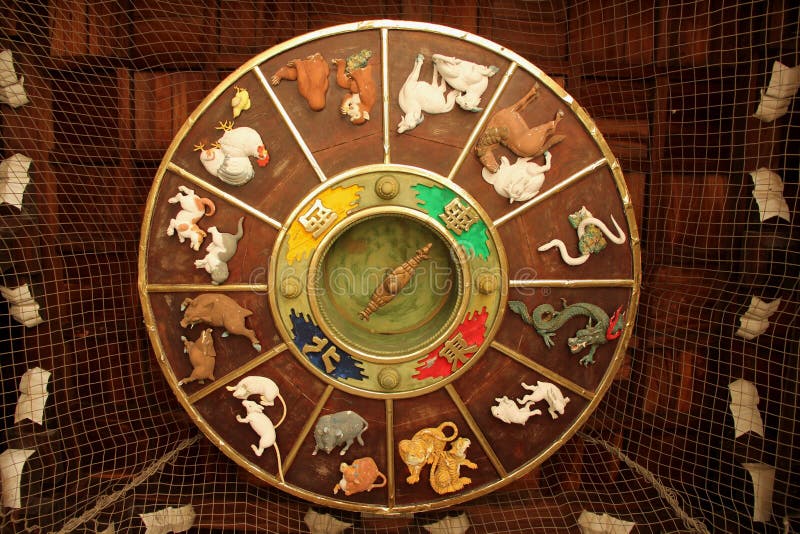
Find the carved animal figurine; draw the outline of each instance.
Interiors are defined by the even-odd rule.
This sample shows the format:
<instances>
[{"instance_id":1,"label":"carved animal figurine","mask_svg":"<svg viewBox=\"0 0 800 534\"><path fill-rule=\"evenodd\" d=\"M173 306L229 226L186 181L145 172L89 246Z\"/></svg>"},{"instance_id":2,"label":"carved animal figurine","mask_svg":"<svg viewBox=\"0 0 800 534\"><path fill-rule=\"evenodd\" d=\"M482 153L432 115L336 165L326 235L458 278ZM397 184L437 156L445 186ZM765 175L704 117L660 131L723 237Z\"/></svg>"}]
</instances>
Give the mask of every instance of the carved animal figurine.
<instances>
[{"instance_id":1,"label":"carved animal figurine","mask_svg":"<svg viewBox=\"0 0 800 534\"><path fill-rule=\"evenodd\" d=\"M271 85L276 86L283 80L297 81L299 93L303 96L313 111L321 111L325 106L327 93L329 86L329 78L330 68L328 63L320 53L315 53L304 59L296 59L288 62L286 66L280 68L270 79Z\"/></svg>"},{"instance_id":2,"label":"carved animal figurine","mask_svg":"<svg viewBox=\"0 0 800 534\"><path fill-rule=\"evenodd\" d=\"M232 122L221 122L217 128L225 132L211 148L206 149L203 143L194 146L194 151L200 151L200 160L206 170L227 184L239 186L246 184L255 176L255 171L249 158L254 157L260 167L266 166L271 158L259 133L251 127L234 127Z\"/></svg>"},{"instance_id":3,"label":"carved animal figurine","mask_svg":"<svg viewBox=\"0 0 800 534\"><path fill-rule=\"evenodd\" d=\"M397 294L407 285L413 276L416 268L422 261L429 258L428 253L432 247L432 243L428 243L416 252L414 256L394 269L385 276L383 280L374 291L368 304L359 314L362 320L368 321L371 314L394 299Z\"/></svg>"},{"instance_id":4,"label":"carved animal figurine","mask_svg":"<svg viewBox=\"0 0 800 534\"><path fill-rule=\"evenodd\" d=\"M234 87L235 91L235 95L231 98L231 103L233 118L238 118L242 111L249 110L251 106L251 102L249 93L247 89L239 87Z\"/></svg>"},{"instance_id":5,"label":"carved animal figurine","mask_svg":"<svg viewBox=\"0 0 800 534\"><path fill-rule=\"evenodd\" d=\"M549 406L548 411L553 419L557 419L559 414L563 415L566 404L570 401L569 397L564 397L559 388L552 383L537 381L536 386L529 386L521 382L522 387L532 392L528 394L521 399L517 399L517 402L521 404L535 403L545 399Z\"/></svg>"},{"instance_id":6,"label":"carved animal figurine","mask_svg":"<svg viewBox=\"0 0 800 534\"><path fill-rule=\"evenodd\" d=\"M215 211L215 205L210 199L198 197L192 189L181 185L177 194L167 200L171 204L179 203L181 209L175 217L171 219L166 232L168 237L177 233L180 244L188 239L193 250L198 251L206 233L197 224L203 216L212 216Z\"/></svg>"},{"instance_id":7,"label":"carved animal figurine","mask_svg":"<svg viewBox=\"0 0 800 534\"><path fill-rule=\"evenodd\" d=\"M433 490L438 494L442 494L451 493L462 489L472 482L470 478L460 476L460 469L463 465L472 469L477 469L477 464L466 459L466 450L471 443L469 439L461 437L452 442L450 449L442 452L435 457L431 468L430 477L430 483Z\"/></svg>"},{"instance_id":8,"label":"carved animal figurine","mask_svg":"<svg viewBox=\"0 0 800 534\"><path fill-rule=\"evenodd\" d=\"M206 293L193 298L185 298L180 309L185 313L179 324L184 328L200 323L206 323L213 327L224 327L222 337L227 337L230 333L244 336L249 339L256 350L261 350L261 346L253 330L248 329L245 325L245 319L254 313L238 305L232 298L222 294Z\"/></svg>"},{"instance_id":9,"label":"carved animal figurine","mask_svg":"<svg viewBox=\"0 0 800 534\"><path fill-rule=\"evenodd\" d=\"M316 455L319 449L329 454L335 447L344 445L339 455L344 455L356 439L360 445L364 445L362 435L368 428L367 421L353 411L347 410L323 416L319 418L316 424L314 433L315 441L315 448L312 455Z\"/></svg>"},{"instance_id":10,"label":"carved animal figurine","mask_svg":"<svg viewBox=\"0 0 800 534\"><path fill-rule=\"evenodd\" d=\"M584 316L588 318L586 327L577 331L574 337L568 338L568 346L572 354L576 354L588 347L590 348L589 353L581 358L580 364L585 366L594 363L594 355L598 346L619 337L624 327L624 314L621 306L616 310L613 316L609 318L608 314L601 308L595 305L587 303L580 303L567 306L566 301L562 298L562 311L556 311L551 304L542 304L537 306L530 315L523 301L508 301L509 308L515 313L519 314L525 323L534 327L549 349L554 345L552 338L558 329L574 317Z\"/></svg>"},{"instance_id":11,"label":"carved animal figurine","mask_svg":"<svg viewBox=\"0 0 800 534\"><path fill-rule=\"evenodd\" d=\"M273 406L276 398L280 400L283 407L283 413L281 418L275 425L276 429L282 423L286 416L287 410L286 402L280 394L277 384L269 378L255 375L251 375L242 379L234 386L226 386L227 390L232 392L233 397L244 401L253 395L258 395L260 404L267 407Z\"/></svg>"},{"instance_id":12,"label":"carved animal figurine","mask_svg":"<svg viewBox=\"0 0 800 534\"><path fill-rule=\"evenodd\" d=\"M189 377L184 378L178 382L178 387L194 381L199 381L203 384L206 379L211 381L215 380L214 373L216 354L213 343L212 333L212 329L208 328L203 330L199 338L195 341L189 341L185 336L181 336L184 346L184 352L188 353L190 362L194 368Z\"/></svg>"},{"instance_id":13,"label":"carved animal figurine","mask_svg":"<svg viewBox=\"0 0 800 534\"><path fill-rule=\"evenodd\" d=\"M343 98L339 108L341 113L347 116L352 124L359 125L363 124L370 119L370 112L377 99L377 91L373 73L373 66L369 62L372 52L368 50L363 50L357 54L349 56L346 61L338 58L331 61L336 67L336 81L339 86L349 91Z\"/></svg>"},{"instance_id":14,"label":"carved animal figurine","mask_svg":"<svg viewBox=\"0 0 800 534\"><path fill-rule=\"evenodd\" d=\"M247 413L245 417L236 414L236 420L241 423L249 423L251 427L259 436L259 440L258 444L251 444L251 448L256 455L260 457L267 448L271 447L275 448L279 474L281 481L284 481L280 452L277 445L275 428L269 418L263 414L264 407L253 401L243 399L242 404L245 408Z\"/></svg>"},{"instance_id":15,"label":"carved animal figurine","mask_svg":"<svg viewBox=\"0 0 800 534\"><path fill-rule=\"evenodd\" d=\"M454 90L448 92L445 98L445 93L447 86L444 80L438 81L438 71L434 69L431 83L422 82L418 80L424 58L422 54L418 54L411 72L401 88L398 99L400 107L404 114L398 126L398 133L402 133L418 126L424 119L423 112L433 114L449 112L454 107L458 91Z\"/></svg>"},{"instance_id":16,"label":"carved animal figurine","mask_svg":"<svg viewBox=\"0 0 800 534\"><path fill-rule=\"evenodd\" d=\"M199 269L204 269L211 275L212 285L218 285L223 283L229 278L229 271L227 263L233 256L236 252L238 243L243 235L243 217L238 220L238 232L234 234L219 232L216 226L208 228L208 232L211 236L211 242L206 248L207 255L202 259L195 261L195 267Z\"/></svg>"},{"instance_id":17,"label":"carved animal figurine","mask_svg":"<svg viewBox=\"0 0 800 534\"><path fill-rule=\"evenodd\" d=\"M593 217L590 211L584 207L569 216L570 224L577 230L578 238L578 246L582 256L575 257L570 256L563 241L558 239L554 239L540 246L538 250L543 252L555 247L559 250L562 260L569 265L576 266L585 263L591 255L598 253L606 247L604 236L616 244L623 244L626 240L626 236L612 215L611 220L616 229L616 235L599 219Z\"/></svg>"},{"instance_id":18,"label":"carved animal figurine","mask_svg":"<svg viewBox=\"0 0 800 534\"><path fill-rule=\"evenodd\" d=\"M484 167L493 173L497 171L499 167L493 151L501 144L520 157L537 157L564 139L565 135L554 135L556 127L563 117L565 112L559 110L553 120L530 128L521 113L538 95L538 81L528 93L511 106L500 110L491 117L476 144L475 151Z\"/></svg>"},{"instance_id":19,"label":"carved animal figurine","mask_svg":"<svg viewBox=\"0 0 800 534\"><path fill-rule=\"evenodd\" d=\"M343 462L340 465L340 470L342 477L333 489L333 493L337 494L340 489L344 491L345 495L347 496L364 491L368 492L375 488L380 488L385 486L387 482L386 476L380 472L373 458L369 457L364 457L355 460L349 465ZM378 477L382 477L382 482L375 484Z\"/></svg>"},{"instance_id":20,"label":"carved animal figurine","mask_svg":"<svg viewBox=\"0 0 800 534\"><path fill-rule=\"evenodd\" d=\"M490 409L493 416L506 423L512 424L519 424L524 426L529 418L534 415L540 415L542 412L538 409L530 410L530 406L532 402L521 403L522 407L506 396L494 399L498 404Z\"/></svg>"},{"instance_id":21,"label":"carved animal figurine","mask_svg":"<svg viewBox=\"0 0 800 534\"><path fill-rule=\"evenodd\" d=\"M406 480L408 484L413 484L419 481L421 470L427 464L432 464L437 456L441 454L446 444L456 439L459 431L453 422L447 421L434 428L432 427L421 429L409 439L401 440L398 444L399 455L408 468L410 473ZM451 428L452 432L448 437L444 433L445 428Z\"/></svg>"},{"instance_id":22,"label":"carved animal figurine","mask_svg":"<svg viewBox=\"0 0 800 534\"><path fill-rule=\"evenodd\" d=\"M432 58L435 69L450 86L462 93L456 97L456 102L464 111L479 112L483 109L478 107L482 96L488 85L488 79L498 72L498 66L485 66L453 57L440 54L433 54Z\"/></svg>"},{"instance_id":23,"label":"carved animal figurine","mask_svg":"<svg viewBox=\"0 0 800 534\"><path fill-rule=\"evenodd\" d=\"M509 199L509 203L516 201L524 202L534 197L540 190L545 178L544 172L550 170L552 157L550 151L544 151L545 165L541 166L532 161L533 158L520 158L512 165L505 156L501 156L501 163L496 173L491 173L484 167L481 172L485 181L493 186L498 194Z\"/></svg>"}]
</instances>

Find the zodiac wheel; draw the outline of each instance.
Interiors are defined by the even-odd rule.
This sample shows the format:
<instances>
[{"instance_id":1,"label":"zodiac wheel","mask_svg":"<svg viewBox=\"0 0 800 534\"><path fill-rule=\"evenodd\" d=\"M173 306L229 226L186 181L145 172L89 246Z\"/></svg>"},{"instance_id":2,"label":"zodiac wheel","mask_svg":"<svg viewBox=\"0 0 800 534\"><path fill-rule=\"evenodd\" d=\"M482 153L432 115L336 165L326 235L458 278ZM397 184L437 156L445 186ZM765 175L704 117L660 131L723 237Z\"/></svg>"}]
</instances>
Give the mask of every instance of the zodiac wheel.
<instances>
[{"instance_id":1,"label":"zodiac wheel","mask_svg":"<svg viewBox=\"0 0 800 534\"><path fill-rule=\"evenodd\" d=\"M337 26L298 37L253 57L219 84L187 119L164 156L147 202L140 246L139 291L148 331L163 374L191 419L221 451L258 480L318 504L351 510L397 513L445 507L489 493L525 475L546 460L584 424L609 387L622 361L636 312L640 280L639 241L632 208L620 167L590 117L562 87L525 59L485 39L443 26L384 20Z\"/></svg>"}]
</instances>

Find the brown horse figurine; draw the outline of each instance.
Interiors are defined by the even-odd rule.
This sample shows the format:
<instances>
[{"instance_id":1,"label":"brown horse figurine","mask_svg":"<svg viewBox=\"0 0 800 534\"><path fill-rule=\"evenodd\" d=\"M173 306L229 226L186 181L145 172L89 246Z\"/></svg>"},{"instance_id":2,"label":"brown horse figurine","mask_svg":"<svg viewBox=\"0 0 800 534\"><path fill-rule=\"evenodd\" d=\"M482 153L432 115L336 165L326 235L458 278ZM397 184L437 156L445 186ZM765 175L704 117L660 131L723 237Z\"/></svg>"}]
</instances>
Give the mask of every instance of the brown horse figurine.
<instances>
[{"instance_id":1,"label":"brown horse figurine","mask_svg":"<svg viewBox=\"0 0 800 534\"><path fill-rule=\"evenodd\" d=\"M488 171L495 173L499 167L493 151L500 143L519 157L536 157L541 155L551 147L565 139L565 135L554 135L555 128L564 116L564 112L559 109L553 120L530 128L520 113L538 96L538 84L536 82L529 92L511 106L502 109L492 116L476 144L475 151L481 162Z\"/></svg>"}]
</instances>

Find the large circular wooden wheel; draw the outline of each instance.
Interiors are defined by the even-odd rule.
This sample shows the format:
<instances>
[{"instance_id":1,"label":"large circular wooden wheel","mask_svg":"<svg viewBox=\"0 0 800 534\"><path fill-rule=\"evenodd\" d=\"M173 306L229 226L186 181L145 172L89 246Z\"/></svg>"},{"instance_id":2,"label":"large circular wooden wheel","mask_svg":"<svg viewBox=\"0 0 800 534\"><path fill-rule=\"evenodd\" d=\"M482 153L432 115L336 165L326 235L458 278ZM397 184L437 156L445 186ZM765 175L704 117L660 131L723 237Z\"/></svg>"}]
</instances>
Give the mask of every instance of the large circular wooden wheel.
<instances>
[{"instance_id":1,"label":"large circular wooden wheel","mask_svg":"<svg viewBox=\"0 0 800 534\"><path fill-rule=\"evenodd\" d=\"M163 159L147 203L141 241L140 294L146 322L161 368L182 406L211 441L240 466L275 487L322 505L381 513L406 512L452 505L491 492L537 467L577 431L601 401L623 359L637 305L640 278L639 243L631 205L620 168L591 119L573 98L535 66L499 45L451 28L408 22L374 21L334 27L295 38L254 57L223 81L188 118Z\"/></svg>"}]
</instances>

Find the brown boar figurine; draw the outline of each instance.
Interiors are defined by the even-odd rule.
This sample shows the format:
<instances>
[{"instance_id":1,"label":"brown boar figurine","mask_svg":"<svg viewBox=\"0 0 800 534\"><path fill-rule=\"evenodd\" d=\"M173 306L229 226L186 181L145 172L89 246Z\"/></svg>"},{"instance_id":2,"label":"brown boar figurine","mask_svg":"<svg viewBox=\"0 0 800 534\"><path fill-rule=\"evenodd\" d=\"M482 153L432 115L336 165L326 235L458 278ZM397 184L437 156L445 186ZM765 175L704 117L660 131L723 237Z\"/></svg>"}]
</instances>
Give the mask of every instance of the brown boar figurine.
<instances>
[{"instance_id":1,"label":"brown boar figurine","mask_svg":"<svg viewBox=\"0 0 800 534\"><path fill-rule=\"evenodd\" d=\"M276 72L270 79L271 85L276 86L283 80L297 81L299 93L303 96L313 111L321 111L326 105L326 96L329 86L330 65L320 53L315 53L304 59L295 59L290 61Z\"/></svg>"},{"instance_id":2,"label":"brown boar figurine","mask_svg":"<svg viewBox=\"0 0 800 534\"><path fill-rule=\"evenodd\" d=\"M212 328L206 328L201 334L199 338L195 341L189 341L185 336L181 336L184 346L184 352L188 353L190 362L194 369L189 376L179 381L178 386L199 380L202 384L206 380L215 381L214 372L216 353L213 345Z\"/></svg>"},{"instance_id":3,"label":"brown boar figurine","mask_svg":"<svg viewBox=\"0 0 800 534\"><path fill-rule=\"evenodd\" d=\"M380 488L385 486L387 482L386 476L379 471L375 462L372 457L363 457L353 461L350 465L344 462L340 463L340 470L342 477L333 490L336 495L341 488L347 496L364 491L368 492L375 488ZM379 484L375 483L379 476L382 480Z\"/></svg>"},{"instance_id":4,"label":"brown boar figurine","mask_svg":"<svg viewBox=\"0 0 800 534\"><path fill-rule=\"evenodd\" d=\"M245 326L245 319L254 313L240 306L231 298L223 294L211 293L205 293L193 298L186 298L181 305L181 310L185 312L180 324L183 328L189 327L199 323L205 323L213 327L224 327L222 337L226 337L230 334L242 335L249 339L256 350L261 351L261 345L253 330L249 329Z\"/></svg>"}]
</instances>

